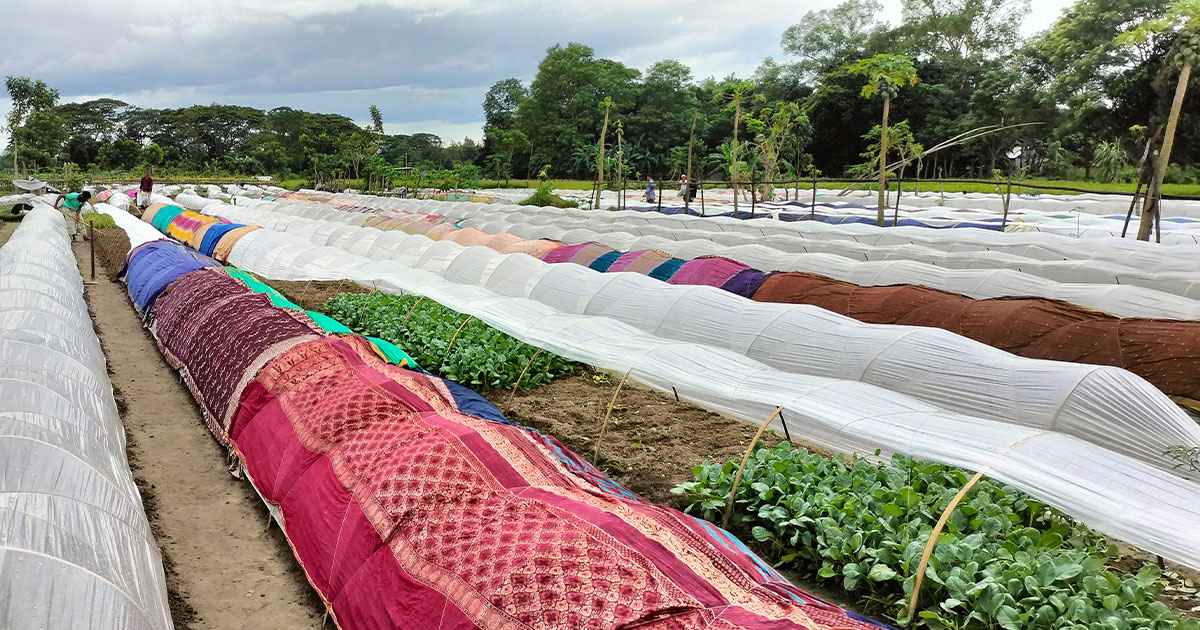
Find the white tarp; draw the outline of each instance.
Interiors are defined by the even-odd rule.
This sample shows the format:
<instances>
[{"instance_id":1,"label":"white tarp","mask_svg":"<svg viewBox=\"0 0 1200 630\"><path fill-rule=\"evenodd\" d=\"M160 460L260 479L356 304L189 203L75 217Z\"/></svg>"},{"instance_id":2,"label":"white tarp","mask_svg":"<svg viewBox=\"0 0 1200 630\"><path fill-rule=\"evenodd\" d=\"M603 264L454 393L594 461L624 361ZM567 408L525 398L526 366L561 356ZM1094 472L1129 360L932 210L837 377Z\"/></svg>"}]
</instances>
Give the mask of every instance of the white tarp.
<instances>
[{"instance_id":1,"label":"white tarp","mask_svg":"<svg viewBox=\"0 0 1200 630\"><path fill-rule=\"evenodd\" d=\"M0 253L0 628L163 630L171 628L162 561L126 461L124 434L106 371L105 360L82 297L82 286L61 213L39 203L25 218Z\"/></svg>"}]
</instances>

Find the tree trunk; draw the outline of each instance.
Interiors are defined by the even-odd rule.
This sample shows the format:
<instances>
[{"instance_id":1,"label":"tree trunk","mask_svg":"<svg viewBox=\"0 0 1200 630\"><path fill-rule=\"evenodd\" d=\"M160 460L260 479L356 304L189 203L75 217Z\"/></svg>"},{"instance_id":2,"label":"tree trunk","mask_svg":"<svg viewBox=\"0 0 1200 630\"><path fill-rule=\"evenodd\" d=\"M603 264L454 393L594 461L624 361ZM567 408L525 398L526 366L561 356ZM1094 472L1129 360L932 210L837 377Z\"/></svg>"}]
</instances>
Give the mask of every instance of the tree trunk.
<instances>
[{"instance_id":1,"label":"tree trunk","mask_svg":"<svg viewBox=\"0 0 1200 630\"><path fill-rule=\"evenodd\" d=\"M610 104L606 103L605 114L600 141L598 160L597 187L597 193L594 202L594 208L599 210L604 181L604 155L605 141L609 117Z\"/></svg>"},{"instance_id":2,"label":"tree trunk","mask_svg":"<svg viewBox=\"0 0 1200 630\"><path fill-rule=\"evenodd\" d=\"M689 138L687 169L685 177L688 188L685 191L684 196L685 212L690 209L689 195L692 178L692 162L693 156L694 136L698 115L698 110L694 110L693 121ZM660 199L662 194L660 190Z\"/></svg>"},{"instance_id":3,"label":"tree trunk","mask_svg":"<svg viewBox=\"0 0 1200 630\"><path fill-rule=\"evenodd\" d=\"M1159 156L1155 178L1149 189L1139 225L1138 240L1148 241L1155 215L1161 213L1159 199L1163 182L1169 163L1178 121L1191 72L1191 64L1185 59L1180 74L1165 133L1162 149Z\"/></svg>"},{"instance_id":4,"label":"tree trunk","mask_svg":"<svg viewBox=\"0 0 1200 630\"><path fill-rule=\"evenodd\" d=\"M887 133L888 116L890 107L890 97L885 96L881 129L879 167L879 185L877 205L877 225L882 228L885 223L885 209L886 203L885 199L886 183L886 159L888 138Z\"/></svg>"},{"instance_id":5,"label":"tree trunk","mask_svg":"<svg viewBox=\"0 0 1200 630\"><path fill-rule=\"evenodd\" d=\"M732 182L733 200L733 215L735 219L739 216L738 209L738 194L737 175L738 167L738 129L740 125L740 114L741 96L737 95L735 103L735 123L733 131L732 161L730 165L730 173Z\"/></svg>"}]
</instances>

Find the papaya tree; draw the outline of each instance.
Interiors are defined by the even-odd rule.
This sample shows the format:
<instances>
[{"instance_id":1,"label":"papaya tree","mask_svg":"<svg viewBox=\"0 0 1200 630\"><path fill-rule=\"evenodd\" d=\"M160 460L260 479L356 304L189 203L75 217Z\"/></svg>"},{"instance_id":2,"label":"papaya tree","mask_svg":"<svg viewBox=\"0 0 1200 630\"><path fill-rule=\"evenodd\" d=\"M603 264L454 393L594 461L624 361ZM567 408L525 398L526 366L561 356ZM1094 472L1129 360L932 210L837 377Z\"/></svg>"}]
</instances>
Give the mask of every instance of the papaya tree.
<instances>
[{"instance_id":1,"label":"papaya tree","mask_svg":"<svg viewBox=\"0 0 1200 630\"><path fill-rule=\"evenodd\" d=\"M888 118L891 101L899 93L899 88L908 85L916 85L918 79L915 67L911 59L906 56L897 54L879 54L872 57L860 60L847 68L849 73L864 76L868 79L861 91L861 97L868 98L878 95L883 99L883 109L881 126L878 174L879 186L877 208L877 224L882 228L885 221L885 197L887 186Z\"/></svg>"},{"instance_id":2,"label":"papaya tree","mask_svg":"<svg viewBox=\"0 0 1200 630\"><path fill-rule=\"evenodd\" d=\"M747 99L751 98L751 94L755 86L751 81L727 81L717 95L717 99L724 99L728 100L727 109L732 109L734 114L732 143L728 144L732 151L729 161L733 195L733 209L734 217L738 216L738 197L739 155L742 145L738 142L739 131L743 109Z\"/></svg>"},{"instance_id":3,"label":"papaya tree","mask_svg":"<svg viewBox=\"0 0 1200 630\"><path fill-rule=\"evenodd\" d=\"M1177 0L1170 5L1162 18L1145 21L1137 27L1119 36L1116 42L1124 46L1136 46L1144 43L1151 37L1174 33L1175 37L1171 52L1172 65L1179 70L1179 76L1153 178L1146 197L1138 232L1138 240L1148 240L1158 208L1162 185L1168 166L1183 102L1192 70L1200 61L1200 0Z\"/></svg>"}]
</instances>

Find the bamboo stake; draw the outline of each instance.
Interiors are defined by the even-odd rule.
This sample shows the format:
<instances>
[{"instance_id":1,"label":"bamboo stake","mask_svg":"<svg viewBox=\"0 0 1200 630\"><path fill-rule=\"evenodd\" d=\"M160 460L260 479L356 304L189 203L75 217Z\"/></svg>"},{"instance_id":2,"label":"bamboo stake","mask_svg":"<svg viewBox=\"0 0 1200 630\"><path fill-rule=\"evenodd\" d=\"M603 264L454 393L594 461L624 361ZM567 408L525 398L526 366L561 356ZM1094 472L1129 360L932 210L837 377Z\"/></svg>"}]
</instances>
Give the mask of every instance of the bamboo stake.
<instances>
[{"instance_id":1,"label":"bamboo stake","mask_svg":"<svg viewBox=\"0 0 1200 630\"><path fill-rule=\"evenodd\" d=\"M426 298L425 296L421 296L416 302L410 310L403 321L402 320L402 325L405 325L413 313L422 301L423 302Z\"/></svg>"},{"instance_id":2,"label":"bamboo stake","mask_svg":"<svg viewBox=\"0 0 1200 630\"><path fill-rule=\"evenodd\" d=\"M722 523L722 529L728 529L730 519L735 501L737 488L739 484L746 464L755 446L765 431L771 420L777 415L782 414L783 407L779 406L762 423L747 448L734 478Z\"/></svg>"},{"instance_id":3,"label":"bamboo stake","mask_svg":"<svg viewBox=\"0 0 1200 630\"><path fill-rule=\"evenodd\" d=\"M594 447L593 458L593 463L598 466L599 464L599 456L601 444L606 432L607 425L613 411L617 397L633 368L630 368L621 379L608 406L601 428Z\"/></svg>"},{"instance_id":4,"label":"bamboo stake","mask_svg":"<svg viewBox=\"0 0 1200 630\"><path fill-rule=\"evenodd\" d=\"M368 293L358 317L356 326L361 329L366 310L369 304L371 298L377 289L378 281L373 284L372 290Z\"/></svg>"},{"instance_id":5,"label":"bamboo stake","mask_svg":"<svg viewBox=\"0 0 1200 630\"><path fill-rule=\"evenodd\" d=\"M438 366L439 371L453 348L453 344L458 336L465 327L475 316L471 315L462 323L451 338L446 350Z\"/></svg>"},{"instance_id":6,"label":"bamboo stake","mask_svg":"<svg viewBox=\"0 0 1200 630\"><path fill-rule=\"evenodd\" d=\"M543 348L538 348L534 354L531 357L527 364L518 377L508 400L508 404L510 405L516 394L520 386L521 381L532 365L537 356L542 352Z\"/></svg>"},{"instance_id":7,"label":"bamboo stake","mask_svg":"<svg viewBox=\"0 0 1200 630\"><path fill-rule=\"evenodd\" d=\"M950 516L959 503L965 496L983 476L983 472L978 472L963 486L947 506L939 518L929 537L915 576L915 580L908 608L910 616L913 614L931 554L936 544L939 534Z\"/></svg>"},{"instance_id":8,"label":"bamboo stake","mask_svg":"<svg viewBox=\"0 0 1200 630\"><path fill-rule=\"evenodd\" d=\"M690 208L689 194L692 177L692 164L694 140L695 129L698 116L698 110L694 109L690 136L689 137L688 156L687 169L685 177L686 186L684 192L685 215Z\"/></svg>"}]
</instances>

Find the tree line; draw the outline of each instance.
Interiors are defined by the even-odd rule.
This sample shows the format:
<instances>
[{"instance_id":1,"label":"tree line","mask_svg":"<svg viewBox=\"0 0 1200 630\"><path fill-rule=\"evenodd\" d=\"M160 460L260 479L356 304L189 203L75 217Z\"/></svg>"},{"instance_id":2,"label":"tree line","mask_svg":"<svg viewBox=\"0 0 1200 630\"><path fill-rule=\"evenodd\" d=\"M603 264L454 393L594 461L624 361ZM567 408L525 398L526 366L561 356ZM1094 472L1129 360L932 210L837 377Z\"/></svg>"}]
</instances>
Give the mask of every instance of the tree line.
<instances>
[{"instance_id":1,"label":"tree line","mask_svg":"<svg viewBox=\"0 0 1200 630\"><path fill-rule=\"evenodd\" d=\"M903 20L898 26L879 22L882 6L875 0L848 0L832 9L809 12L781 35L781 58L764 58L753 76L696 79L686 65L672 59L655 63L644 72L596 55L590 47L577 43L551 46L528 85L513 77L494 83L484 98L485 133L479 163L490 177L529 178L543 171L551 176L593 179L603 170L606 180L650 176L676 178L689 170L693 175L742 180L798 177L815 172L830 176L865 176L878 173L881 134L910 177L992 177L999 171L1064 179L1133 180L1147 141L1166 124L1181 60L1200 49L1191 43L1197 35L1196 0L1078 0L1046 31L1024 40L1018 31L1030 0L903 0ZM1178 123L1168 182L1200 182L1200 109L1186 108ZM880 84L864 63L903 59L912 65L911 84L885 98L864 98L864 86ZM880 127L886 105L894 128Z\"/></svg>"},{"instance_id":2,"label":"tree line","mask_svg":"<svg viewBox=\"0 0 1200 630\"><path fill-rule=\"evenodd\" d=\"M511 77L492 84L483 101L483 140L448 143L434 134L384 134L381 112L372 105L366 127L342 115L311 113L284 106L269 110L219 104L148 110L112 98L62 104L55 88L27 77L7 77L6 86L14 104L6 122L12 135L2 163L21 173L73 165L81 169L128 171L148 166L182 173L299 175L317 180L360 179L369 187L390 185L403 167L417 167L419 181L471 186L483 175L497 179L572 178L599 180L694 177L747 183L815 176L995 177L998 173L1102 181L1135 181L1161 146L1172 155L1163 178L1172 183L1200 183L1200 109L1186 106L1167 135L1173 99L1200 50L1200 0L1078 0L1048 29L1025 40L1018 31L1031 0L904 0L900 25L881 23L878 0L848 0L831 9L809 12L782 33L779 58L764 58L752 77L696 78L684 63L665 59L642 71L596 55L592 48L578 43L550 46L529 83Z\"/></svg>"},{"instance_id":3,"label":"tree line","mask_svg":"<svg viewBox=\"0 0 1200 630\"><path fill-rule=\"evenodd\" d=\"M365 129L343 115L313 113L282 106L267 111L241 106L212 104L172 109L141 108L116 99L105 98L76 103L61 103L59 91L40 80L9 75L5 83L13 104L6 121L11 136L1 163L19 173L33 173L72 164L81 169L124 173L147 167L179 173L304 176L319 179L374 176L382 179L400 167L419 164L440 168L476 161L480 149L472 140L446 144L441 137L430 133L384 134L381 112L373 105L370 109L372 121Z\"/></svg>"}]
</instances>

